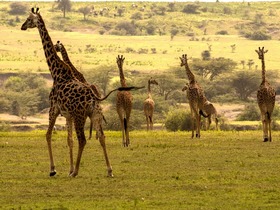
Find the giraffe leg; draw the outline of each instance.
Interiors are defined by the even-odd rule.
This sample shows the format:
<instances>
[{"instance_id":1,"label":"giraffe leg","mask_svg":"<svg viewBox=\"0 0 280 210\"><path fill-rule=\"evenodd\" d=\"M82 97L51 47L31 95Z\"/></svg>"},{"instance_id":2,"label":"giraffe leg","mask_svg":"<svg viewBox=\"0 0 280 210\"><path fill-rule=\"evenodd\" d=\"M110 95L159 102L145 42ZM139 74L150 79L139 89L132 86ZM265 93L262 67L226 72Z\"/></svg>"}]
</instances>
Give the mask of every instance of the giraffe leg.
<instances>
[{"instance_id":1,"label":"giraffe leg","mask_svg":"<svg viewBox=\"0 0 280 210\"><path fill-rule=\"evenodd\" d=\"M263 141L266 142L269 140L268 137L268 122L267 118L265 114L263 115L262 113L262 118L263 132Z\"/></svg>"},{"instance_id":2,"label":"giraffe leg","mask_svg":"<svg viewBox=\"0 0 280 210\"><path fill-rule=\"evenodd\" d=\"M84 129L85 119L75 119L74 123L77 136L79 145L78 152L77 156L76 163L74 171L69 175L72 177L74 177L78 175L79 168L82 155L84 148L86 144L86 138L84 133Z\"/></svg>"},{"instance_id":3,"label":"giraffe leg","mask_svg":"<svg viewBox=\"0 0 280 210\"><path fill-rule=\"evenodd\" d=\"M106 148L105 140L105 136L101 124L99 124L97 128L98 138L99 136L99 141L102 147L105 158L106 164L107 165L108 177L113 177L112 169L108 156Z\"/></svg>"},{"instance_id":4,"label":"giraffe leg","mask_svg":"<svg viewBox=\"0 0 280 210\"><path fill-rule=\"evenodd\" d=\"M211 115L209 115L207 119L207 123L208 121L206 130L209 130L210 128L211 122L212 124Z\"/></svg>"},{"instance_id":5,"label":"giraffe leg","mask_svg":"<svg viewBox=\"0 0 280 210\"><path fill-rule=\"evenodd\" d=\"M50 160L50 176L54 176L56 173L54 162L52 150L52 141L51 143L52 137L52 131L55 124L56 119L59 113L53 106L50 107L49 116L49 124L48 129L46 135L46 139L48 147L49 156Z\"/></svg>"},{"instance_id":6,"label":"giraffe leg","mask_svg":"<svg viewBox=\"0 0 280 210\"><path fill-rule=\"evenodd\" d=\"M197 119L196 122L197 120L196 133L196 138L200 138L200 128L201 120L201 116L202 115L198 114L196 115Z\"/></svg>"},{"instance_id":7,"label":"giraffe leg","mask_svg":"<svg viewBox=\"0 0 280 210\"><path fill-rule=\"evenodd\" d=\"M67 125L68 134L68 138L67 138L69 150L70 162L70 167L69 174L72 174L74 170L73 152L73 134L72 136L73 132L73 122L71 118L71 117L67 118L66 119L67 123L68 127Z\"/></svg>"},{"instance_id":8,"label":"giraffe leg","mask_svg":"<svg viewBox=\"0 0 280 210\"><path fill-rule=\"evenodd\" d=\"M88 141L89 140L92 138L92 134L93 124L91 117L90 120L90 128Z\"/></svg>"},{"instance_id":9,"label":"giraffe leg","mask_svg":"<svg viewBox=\"0 0 280 210\"><path fill-rule=\"evenodd\" d=\"M125 138L125 143L127 147L130 145L129 132L128 126L129 122L129 119L128 118L124 118L124 124Z\"/></svg>"},{"instance_id":10,"label":"giraffe leg","mask_svg":"<svg viewBox=\"0 0 280 210\"><path fill-rule=\"evenodd\" d=\"M268 113L267 112L268 118L268 127L269 139L270 143L272 141L271 130L271 120L270 116L272 116Z\"/></svg>"},{"instance_id":11,"label":"giraffe leg","mask_svg":"<svg viewBox=\"0 0 280 210\"><path fill-rule=\"evenodd\" d=\"M154 117L150 116L150 130L153 130L153 118Z\"/></svg>"},{"instance_id":12,"label":"giraffe leg","mask_svg":"<svg viewBox=\"0 0 280 210\"><path fill-rule=\"evenodd\" d=\"M146 119L147 131L149 131L149 120L148 115L146 115Z\"/></svg>"}]
</instances>

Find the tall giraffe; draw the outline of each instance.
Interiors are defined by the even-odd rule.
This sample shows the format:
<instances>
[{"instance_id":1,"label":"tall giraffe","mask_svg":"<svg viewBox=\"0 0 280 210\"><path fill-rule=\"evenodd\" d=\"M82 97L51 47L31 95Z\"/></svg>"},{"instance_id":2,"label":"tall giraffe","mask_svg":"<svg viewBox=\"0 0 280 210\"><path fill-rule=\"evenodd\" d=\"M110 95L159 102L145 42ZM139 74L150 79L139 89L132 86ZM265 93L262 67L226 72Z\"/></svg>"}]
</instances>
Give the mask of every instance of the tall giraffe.
<instances>
[{"instance_id":1,"label":"tall giraffe","mask_svg":"<svg viewBox=\"0 0 280 210\"><path fill-rule=\"evenodd\" d=\"M155 105L153 98L152 100L151 89L151 84L158 85L158 83L155 79L151 78L148 81L148 97L144 102L144 112L146 117L147 129L148 130L153 130L153 116Z\"/></svg>"},{"instance_id":2,"label":"tall giraffe","mask_svg":"<svg viewBox=\"0 0 280 210\"><path fill-rule=\"evenodd\" d=\"M217 111L215 107L210 101L206 100L203 105L203 115L206 119L206 125L205 129L208 130L209 130L210 126L212 122L212 117L214 118L215 122L215 127L217 131L218 129L218 124ZM186 93L188 101L189 101L189 84L187 83L182 89L182 91L186 91Z\"/></svg>"},{"instance_id":3,"label":"tall giraffe","mask_svg":"<svg viewBox=\"0 0 280 210\"><path fill-rule=\"evenodd\" d=\"M39 8L33 9L32 7L31 12L26 21L22 25L21 30L26 30L29 28L37 28L39 32L41 39L46 59L53 81L53 87L50 96L50 100L49 121L49 125L46 137L50 160L50 176L54 176L56 173L52 150L52 143L51 139L52 131L57 117L60 113L65 117L70 126L74 122L74 125L79 144L78 152L75 167L73 162L73 142L72 138L68 138L68 142L70 158L70 176L74 177L78 175L79 168L82 155L86 142L84 131L85 122L89 112L95 107L97 101L105 100L111 93L117 90L127 90L134 89L134 87L128 88L118 88L108 93L105 97L101 98L95 95L91 88L87 85L78 81L67 64L61 60L57 54L42 17L39 12ZM97 130L100 143L103 149L108 172L108 176L113 176L112 169L107 153L105 141L105 137L101 123L97 127ZM96 113L97 115L101 113Z\"/></svg>"},{"instance_id":4,"label":"tall giraffe","mask_svg":"<svg viewBox=\"0 0 280 210\"><path fill-rule=\"evenodd\" d=\"M62 56L64 62L69 65L75 77L81 82L85 84L90 85L91 89L92 89L96 96L101 97L101 94L98 89L94 84L89 84L84 77L82 73L77 70L75 66L71 62L66 49L63 44L59 41L56 41L58 42L54 45L56 52L60 52ZM92 131L94 120L91 115L90 118L90 126L89 139L91 139L92 135ZM99 102L97 102L97 104L96 108L100 110L102 114L102 109L100 105L99 107ZM102 120L103 119L99 119L97 120L101 121L100 123L102 123ZM103 115L104 122L105 121L106 123L106 121ZM98 136L96 133L96 138L98 138ZM94 117L94 114L93 115Z\"/></svg>"},{"instance_id":5,"label":"tall giraffe","mask_svg":"<svg viewBox=\"0 0 280 210\"><path fill-rule=\"evenodd\" d=\"M265 65L264 54L268 52L268 50L264 50L264 47L260 48L259 46L259 50L254 50L257 52L258 56L262 63L262 81L260 85L259 89L257 93L257 99L258 105L260 109L263 128L263 138L264 142L271 141L272 141L271 130L271 118L273 111L275 103L276 94L275 90L266 79L266 74Z\"/></svg>"},{"instance_id":6,"label":"tall giraffe","mask_svg":"<svg viewBox=\"0 0 280 210\"><path fill-rule=\"evenodd\" d=\"M189 81L189 87L187 93L188 93L189 103L190 108L192 117L192 139L194 136L194 131L196 126L196 137L200 139L200 131L201 115L205 116L206 117L204 113L203 112L203 107L205 103L207 100L204 93L203 89L200 86L196 80L194 75L191 71L188 65L187 59L187 55L183 54L180 58L181 62L181 66L185 66L187 77ZM194 123L195 120L195 125Z\"/></svg>"},{"instance_id":7,"label":"tall giraffe","mask_svg":"<svg viewBox=\"0 0 280 210\"><path fill-rule=\"evenodd\" d=\"M129 135L129 131L128 129L131 111L132 109L132 102L133 98L131 93L127 91L120 92L120 90L117 94L116 101L116 105L117 113L118 113L121 125L122 133L123 145L124 147L128 147L130 143ZM127 87L127 86L123 71L123 63L125 59L125 57L118 55L116 59L117 65L119 70L120 82L122 87Z\"/></svg>"}]
</instances>

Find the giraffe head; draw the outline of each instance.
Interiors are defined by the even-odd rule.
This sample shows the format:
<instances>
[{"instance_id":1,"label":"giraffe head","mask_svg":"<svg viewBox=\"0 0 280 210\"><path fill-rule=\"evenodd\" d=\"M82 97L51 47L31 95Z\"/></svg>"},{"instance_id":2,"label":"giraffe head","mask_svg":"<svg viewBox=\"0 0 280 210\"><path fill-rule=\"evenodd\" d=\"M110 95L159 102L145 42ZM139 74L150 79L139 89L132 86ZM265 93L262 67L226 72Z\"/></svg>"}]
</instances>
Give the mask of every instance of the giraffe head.
<instances>
[{"instance_id":1,"label":"giraffe head","mask_svg":"<svg viewBox=\"0 0 280 210\"><path fill-rule=\"evenodd\" d=\"M38 18L39 11L38 13L39 9L39 8L33 8L32 7L31 12L29 16L25 22L23 24L21 28L21 30L27 30L27 28L34 28L38 26L38 22L39 16Z\"/></svg>"},{"instance_id":2,"label":"giraffe head","mask_svg":"<svg viewBox=\"0 0 280 210\"><path fill-rule=\"evenodd\" d=\"M116 59L117 63L117 64L120 68L122 66L125 59L126 58L122 55L118 55Z\"/></svg>"},{"instance_id":3,"label":"giraffe head","mask_svg":"<svg viewBox=\"0 0 280 210\"><path fill-rule=\"evenodd\" d=\"M187 82L186 84L182 89L183 92L187 90L189 88L189 84Z\"/></svg>"},{"instance_id":4,"label":"giraffe head","mask_svg":"<svg viewBox=\"0 0 280 210\"><path fill-rule=\"evenodd\" d=\"M61 52L62 48L62 43L60 41L56 41L58 42L54 45L54 47L56 51L57 52Z\"/></svg>"},{"instance_id":5,"label":"giraffe head","mask_svg":"<svg viewBox=\"0 0 280 210\"><path fill-rule=\"evenodd\" d=\"M150 83L148 84L151 84L158 85L158 82L154 79L151 77L148 82Z\"/></svg>"},{"instance_id":6,"label":"giraffe head","mask_svg":"<svg viewBox=\"0 0 280 210\"><path fill-rule=\"evenodd\" d=\"M181 61L181 67L186 65L187 63L188 58L187 60L187 54L183 54L182 57L179 57Z\"/></svg>"},{"instance_id":7,"label":"giraffe head","mask_svg":"<svg viewBox=\"0 0 280 210\"><path fill-rule=\"evenodd\" d=\"M259 59L263 60L264 58L264 54L268 52L268 50L264 50L264 47L260 48L260 46L258 50L254 50L257 52Z\"/></svg>"}]
</instances>

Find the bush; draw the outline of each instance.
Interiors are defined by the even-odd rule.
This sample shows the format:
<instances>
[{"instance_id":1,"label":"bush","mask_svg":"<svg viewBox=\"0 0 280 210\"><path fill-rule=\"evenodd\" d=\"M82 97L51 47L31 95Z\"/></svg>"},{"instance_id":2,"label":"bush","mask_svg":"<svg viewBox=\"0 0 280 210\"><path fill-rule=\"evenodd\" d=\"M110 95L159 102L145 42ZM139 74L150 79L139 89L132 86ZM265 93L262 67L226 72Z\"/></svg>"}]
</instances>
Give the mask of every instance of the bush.
<instances>
[{"instance_id":1,"label":"bush","mask_svg":"<svg viewBox=\"0 0 280 210\"><path fill-rule=\"evenodd\" d=\"M180 109L175 109L168 112L166 117L165 124L166 129L170 131L185 130L191 130L192 121L190 112L186 110Z\"/></svg>"},{"instance_id":2,"label":"bush","mask_svg":"<svg viewBox=\"0 0 280 210\"><path fill-rule=\"evenodd\" d=\"M148 24L146 28L147 34L150 35L154 35L156 30L156 26L153 25L155 24Z\"/></svg>"},{"instance_id":3,"label":"bush","mask_svg":"<svg viewBox=\"0 0 280 210\"><path fill-rule=\"evenodd\" d=\"M265 32L260 31L256 31L252 33L249 33L245 34L245 37L252 40L270 40L271 38L271 36L264 33Z\"/></svg>"},{"instance_id":4,"label":"bush","mask_svg":"<svg viewBox=\"0 0 280 210\"><path fill-rule=\"evenodd\" d=\"M226 30L222 30L215 33L218 35L228 35L228 32Z\"/></svg>"},{"instance_id":5,"label":"bush","mask_svg":"<svg viewBox=\"0 0 280 210\"><path fill-rule=\"evenodd\" d=\"M244 121L256 121L260 120L260 112L257 106L257 105L254 104L250 104L246 106L245 107L244 111L237 116L237 120Z\"/></svg>"},{"instance_id":6,"label":"bush","mask_svg":"<svg viewBox=\"0 0 280 210\"><path fill-rule=\"evenodd\" d=\"M137 12L131 15L131 19L138 20L142 20L143 18L143 17L141 12Z\"/></svg>"},{"instance_id":7,"label":"bush","mask_svg":"<svg viewBox=\"0 0 280 210\"><path fill-rule=\"evenodd\" d=\"M107 124L104 123L104 127L106 130L110 130L121 131L121 127L119 117L117 113L116 109L113 104L113 107L108 111L103 111ZM145 123L145 119L144 112L142 111L136 110L132 110L130 118L129 126L129 130L139 130L141 129L141 125Z\"/></svg>"},{"instance_id":8,"label":"bush","mask_svg":"<svg viewBox=\"0 0 280 210\"><path fill-rule=\"evenodd\" d=\"M200 12L197 12L197 9L201 6L193 4L192 4L189 4L185 5L182 11L183 13L192 14L197 14Z\"/></svg>"},{"instance_id":9,"label":"bush","mask_svg":"<svg viewBox=\"0 0 280 210\"><path fill-rule=\"evenodd\" d=\"M125 21L120 22L119 24L117 24L116 28L117 30L121 30L125 31L126 35L135 35L137 34L135 24L134 26L131 22Z\"/></svg>"},{"instance_id":10,"label":"bush","mask_svg":"<svg viewBox=\"0 0 280 210\"><path fill-rule=\"evenodd\" d=\"M10 14L15 15L24 15L26 12L28 8L29 7L25 4L20 2L15 2L10 4L10 8L11 10L9 12Z\"/></svg>"}]
</instances>

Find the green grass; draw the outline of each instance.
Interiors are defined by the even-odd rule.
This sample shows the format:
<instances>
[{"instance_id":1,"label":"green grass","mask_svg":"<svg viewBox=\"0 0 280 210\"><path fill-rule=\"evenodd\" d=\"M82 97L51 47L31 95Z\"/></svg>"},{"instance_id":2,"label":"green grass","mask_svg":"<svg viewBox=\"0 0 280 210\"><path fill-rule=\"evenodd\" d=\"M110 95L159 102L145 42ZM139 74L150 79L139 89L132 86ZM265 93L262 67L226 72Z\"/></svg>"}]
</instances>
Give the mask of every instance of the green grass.
<instances>
[{"instance_id":1,"label":"green grass","mask_svg":"<svg viewBox=\"0 0 280 210\"><path fill-rule=\"evenodd\" d=\"M273 132L274 141L270 143L262 143L262 131L227 132L217 131L203 131L201 139L190 139L190 132L172 132L158 131L149 133L144 131L137 131L131 132L131 147L125 149L121 145L121 132L106 131L108 151L115 177L111 178L106 177L106 170L104 158L99 143L94 140L88 141L83 156L79 175L75 178L68 178L68 151L65 132L59 132L54 135L53 147L55 160L58 173L56 177L48 178L49 162L45 138L45 131L33 131L35 132L0 133L0 148L1 154L0 177L0 209L7 209L280 209L280 180L278 164L280 160L279 145L280 132ZM78 144L75 140L75 149Z\"/></svg>"}]
</instances>

